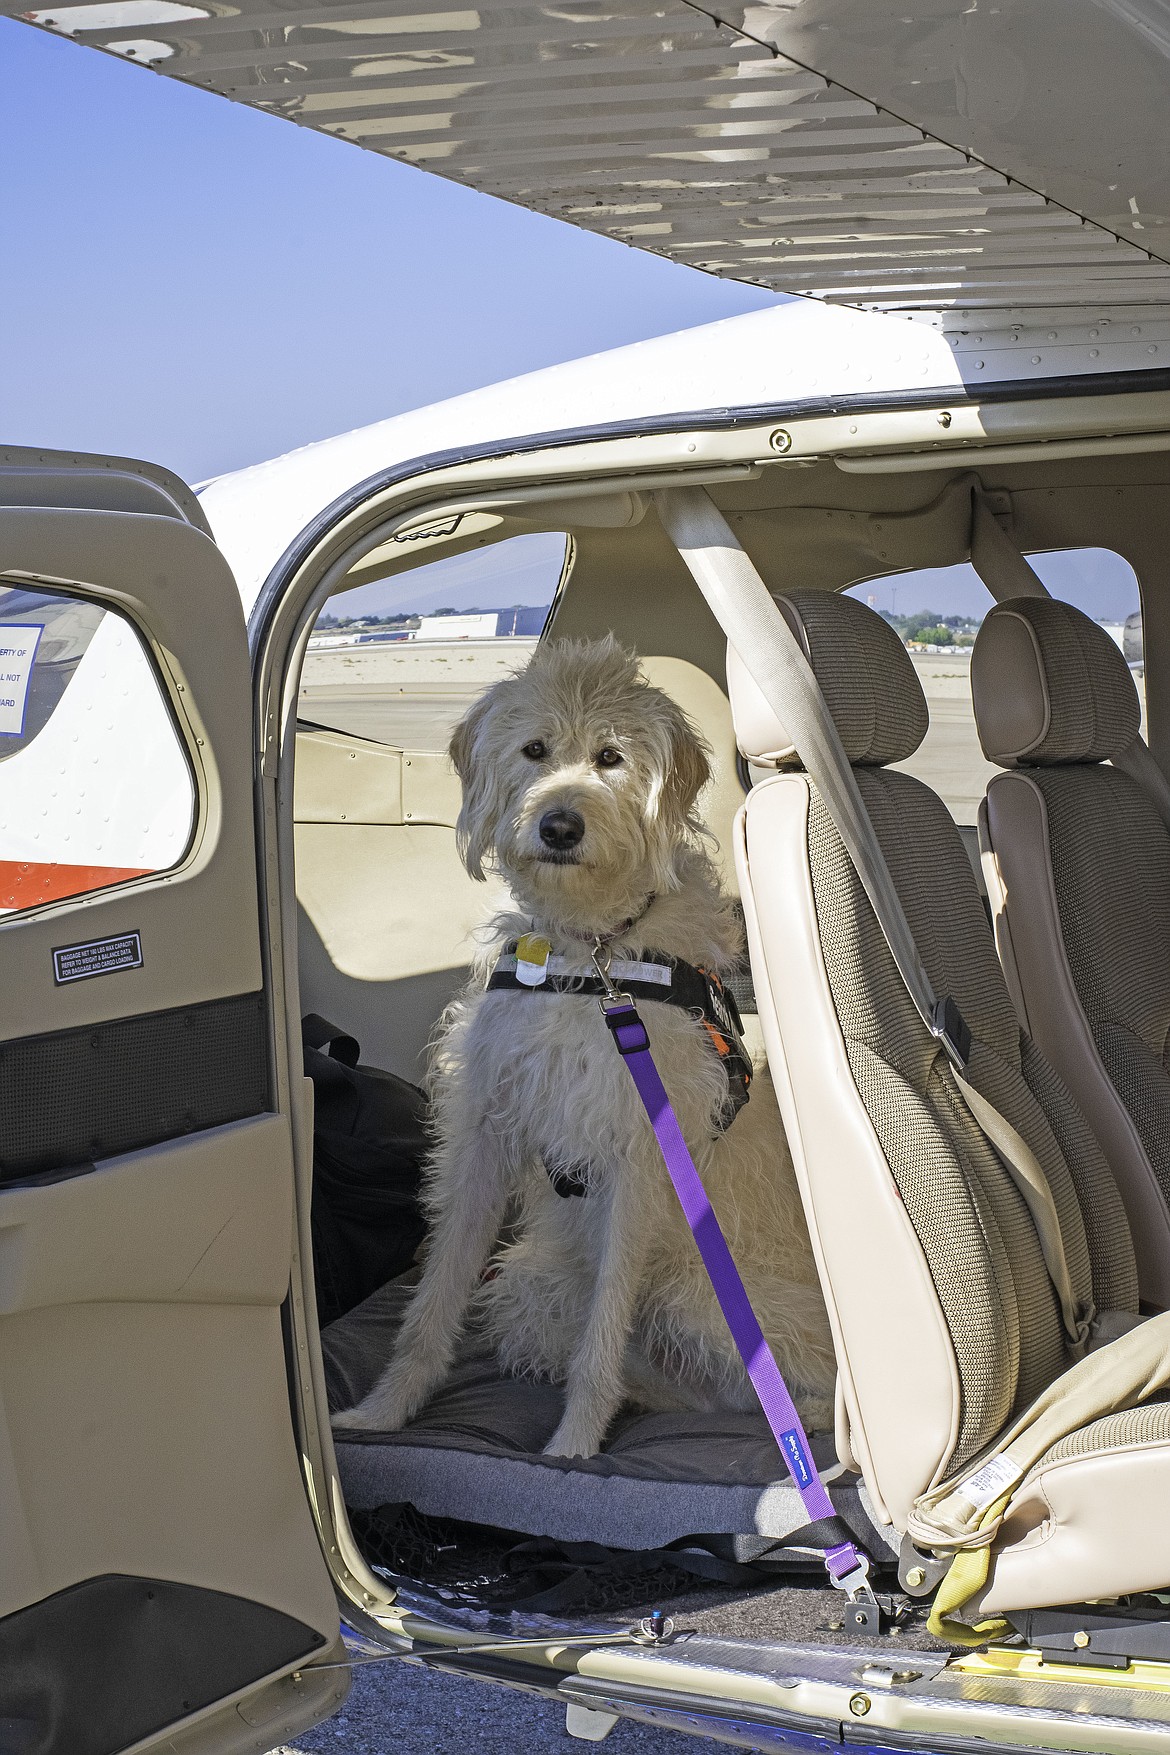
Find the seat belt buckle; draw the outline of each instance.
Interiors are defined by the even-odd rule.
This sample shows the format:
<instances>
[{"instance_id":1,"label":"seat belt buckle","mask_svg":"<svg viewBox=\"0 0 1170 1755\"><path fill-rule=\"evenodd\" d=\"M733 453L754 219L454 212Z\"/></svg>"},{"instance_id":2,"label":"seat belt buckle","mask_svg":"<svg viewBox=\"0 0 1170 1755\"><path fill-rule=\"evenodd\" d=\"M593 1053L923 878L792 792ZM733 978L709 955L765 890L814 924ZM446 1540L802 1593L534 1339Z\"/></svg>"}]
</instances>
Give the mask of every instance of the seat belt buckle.
<instances>
[{"instance_id":1,"label":"seat belt buckle","mask_svg":"<svg viewBox=\"0 0 1170 1755\"><path fill-rule=\"evenodd\" d=\"M966 1069L971 1052L972 1040L971 1034L955 1001L949 995L935 1000L931 1030L932 1035L939 1041L955 1069L962 1074Z\"/></svg>"},{"instance_id":2,"label":"seat belt buckle","mask_svg":"<svg viewBox=\"0 0 1170 1755\"><path fill-rule=\"evenodd\" d=\"M845 1594L847 1600L843 1613L843 1624L849 1631L879 1634L882 1630L882 1609L870 1583L870 1562L866 1556L857 1552L855 1566L848 1572L839 1576L831 1574L834 1586Z\"/></svg>"},{"instance_id":3,"label":"seat belt buckle","mask_svg":"<svg viewBox=\"0 0 1170 1755\"><path fill-rule=\"evenodd\" d=\"M871 1566L869 1558L851 1542L825 1550L825 1561L833 1586L844 1593L850 1602L869 1600L876 1600L869 1582ZM839 1571L838 1567L844 1563L848 1570Z\"/></svg>"}]
</instances>

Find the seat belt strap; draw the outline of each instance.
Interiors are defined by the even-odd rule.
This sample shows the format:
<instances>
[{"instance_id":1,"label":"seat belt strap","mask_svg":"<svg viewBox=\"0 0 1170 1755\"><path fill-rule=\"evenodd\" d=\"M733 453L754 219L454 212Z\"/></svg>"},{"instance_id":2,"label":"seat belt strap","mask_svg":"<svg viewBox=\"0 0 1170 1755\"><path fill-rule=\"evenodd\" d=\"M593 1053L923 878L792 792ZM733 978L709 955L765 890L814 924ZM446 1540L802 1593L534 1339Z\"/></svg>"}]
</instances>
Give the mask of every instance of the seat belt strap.
<instances>
[{"instance_id":1,"label":"seat belt strap","mask_svg":"<svg viewBox=\"0 0 1170 1755\"><path fill-rule=\"evenodd\" d=\"M1037 1232L1043 1257L1058 1300L1068 1347L1075 1358L1085 1351L1094 1312L1075 1299L1055 1203L1040 1164L1012 1124L970 1085L964 1076L972 1042L954 1000L936 994L925 969L887 863L815 673L755 567L705 489L695 488L659 490L654 497L662 522L722 628L767 700L775 705L842 838L907 991L924 1024L946 1051L961 1093L1023 1196ZM998 536L1012 548L985 504L979 499Z\"/></svg>"},{"instance_id":2,"label":"seat belt strap","mask_svg":"<svg viewBox=\"0 0 1170 1755\"><path fill-rule=\"evenodd\" d=\"M750 559L707 493L701 487L660 490L654 497L660 519L726 635L769 702L783 702L783 717L808 773L824 799L872 905L911 1000L929 1031L941 1041L953 1063L961 1068L967 1058L963 1042L947 1040L943 1007L927 975L883 854L874 848L872 830L853 772L811 666ZM958 1020L957 1008L952 1007L951 1020Z\"/></svg>"},{"instance_id":3,"label":"seat belt strap","mask_svg":"<svg viewBox=\"0 0 1170 1755\"><path fill-rule=\"evenodd\" d=\"M1024 555L1004 530L995 516L979 482L976 478L971 484L972 502L970 553L972 567L997 602L1020 597L1046 597L1050 595Z\"/></svg>"},{"instance_id":4,"label":"seat belt strap","mask_svg":"<svg viewBox=\"0 0 1170 1755\"><path fill-rule=\"evenodd\" d=\"M951 1069L964 1100L1012 1178L1029 1211L1039 1242L1047 1271L1059 1301L1070 1356L1079 1360L1087 1350L1093 1335L1095 1314L1092 1304L1081 1304L1076 1297L1072 1286L1058 1213L1045 1171L1017 1129L955 1069Z\"/></svg>"}]
</instances>

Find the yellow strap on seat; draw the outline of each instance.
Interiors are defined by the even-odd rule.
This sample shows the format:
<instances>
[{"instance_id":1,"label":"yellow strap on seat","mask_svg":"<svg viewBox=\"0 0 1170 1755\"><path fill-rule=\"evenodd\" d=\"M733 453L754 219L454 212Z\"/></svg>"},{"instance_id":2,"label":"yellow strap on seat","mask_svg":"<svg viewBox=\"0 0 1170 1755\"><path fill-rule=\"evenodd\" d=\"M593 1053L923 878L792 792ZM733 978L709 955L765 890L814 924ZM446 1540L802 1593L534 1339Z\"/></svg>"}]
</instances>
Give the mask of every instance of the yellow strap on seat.
<instances>
[{"instance_id":1,"label":"yellow strap on seat","mask_svg":"<svg viewBox=\"0 0 1170 1755\"><path fill-rule=\"evenodd\" d=\"M974 1646L1002 1636L1010 1630L1009 1623L997 1617L973 1624L956 1620L951 1617L981 1591L986 1583L990 1566L991 1550L990 1544L981 1547L964 1549L956 1553L947 1572L937 1590L927 1623L928 1630L936 1637L952 1644ZM987 1508L986 1518L998 1527L1011 1497L1010 1490Z\"/></svg>"}]
</instances>

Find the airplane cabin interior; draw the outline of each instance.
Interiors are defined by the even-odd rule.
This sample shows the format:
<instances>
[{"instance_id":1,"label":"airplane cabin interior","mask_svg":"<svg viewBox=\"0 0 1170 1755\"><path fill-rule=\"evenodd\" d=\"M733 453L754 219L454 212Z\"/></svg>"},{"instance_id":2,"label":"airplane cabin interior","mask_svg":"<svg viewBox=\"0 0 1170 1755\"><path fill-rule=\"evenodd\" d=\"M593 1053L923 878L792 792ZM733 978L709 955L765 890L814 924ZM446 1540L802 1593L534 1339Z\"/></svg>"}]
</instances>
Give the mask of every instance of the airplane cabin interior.
<instances>
[{"instance_id":1,"label":"airplane cabin interior","mask_svg":"<svg viewBox=\"0 0 1170 1755\"><path fill-rule=\"evenodd\" d=\"M360 1045L361 1061L418 1085L442 1009L470 977L478 926L502 901L500 882L472 883L455 850L460 788L444 754L453 725L485 687L529 656L537 636L471 613L457 638L431 638L448 583L481 612L522 597L548 638L616 635L691 718L712 750L714 776L698 807L717 842L721 878L744 906L751 957L736 990L753 1061L770 1067L795 1160L839 1360L835 1425L812 1438L835 1508L873 1558L890 1617L907 1644L946 1649L924 1624L938 1570L904 1535L920 1496L979 1457L1068 1367L1067 1334L1029 1207L950 1084L945 1058L920 1027L830 816L758 701L654 508L626 492L577 496L548 497L416 524L421 541L376 540L323 604L299 674L293 810L302 1014L317 1014ZM766 466L708 490L773 595L789 601L921 953L935 986L957 1000L974 1041L969 1078L1025 1139L1051 1183L1077 1297L1124 1328L1170 1304L1170 831L1162 807L1118 762L1141 731L1163 762L1170 753L1169 453L1095 454L1001 463L932 458L921 467ZM451 1379L404 1432L338 1435L338 1467L354 1535L369 1564L449 1610L599 1617L673 1606L707 1632L836 1641L849 1638L762 1415L621 1412L598 1457L543 1458L561 1403L556 1385L509 1378L469 1332ZM1057 1603L1141 1599L1170 1580L1170 1537L1158 1508L1170 1455L1170 1401L1160 1393L1125 1412L1085 1419L1032 1461L975 1606L1014 1625ZM334 1409L359 1401L388 1355L416 1269L410 1269L323 1327L325 1375ZM910 651L894 630L899 582L931 569L941 612L956 580L973 635L945 650L938 632ZM1049 590L1022 597L1010 566L994 592L970 570L973 490Z\"/></svg>"}]
</instances>

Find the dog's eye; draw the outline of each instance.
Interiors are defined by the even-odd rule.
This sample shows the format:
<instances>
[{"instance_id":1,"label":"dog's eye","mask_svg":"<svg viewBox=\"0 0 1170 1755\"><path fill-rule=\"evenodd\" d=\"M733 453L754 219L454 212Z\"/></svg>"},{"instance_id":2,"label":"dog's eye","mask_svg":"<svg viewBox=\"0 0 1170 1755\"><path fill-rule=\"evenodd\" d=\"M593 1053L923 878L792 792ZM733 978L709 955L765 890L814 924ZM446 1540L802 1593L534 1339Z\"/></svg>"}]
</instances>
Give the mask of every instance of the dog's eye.
<instances>
[{"instance_id":1,"label":"dog's eye","mask_svg":"<svg viewBox=\"0 0 1170 1755\"><path fill-rule=\"evenodd\" d=\"M596 758L597 767L606 768L613 768L622 764L624 758L619 750L608 746L600 751Z\"/></svg>"},{"instance_id":2,"label":"dog's eye","mask_svg":"<svg viewBox=\"0 0 1170 1755\"><path fill-rule=\"evenodd\" d=\"M538 739L531 741L522 747L522 753L525 757L533 761L539 761L543 759L547 752L544 742Z\"/></svg>"}]
</instances>

